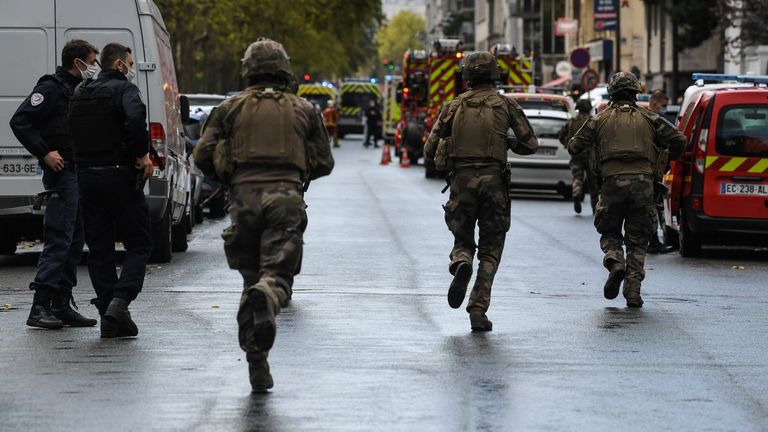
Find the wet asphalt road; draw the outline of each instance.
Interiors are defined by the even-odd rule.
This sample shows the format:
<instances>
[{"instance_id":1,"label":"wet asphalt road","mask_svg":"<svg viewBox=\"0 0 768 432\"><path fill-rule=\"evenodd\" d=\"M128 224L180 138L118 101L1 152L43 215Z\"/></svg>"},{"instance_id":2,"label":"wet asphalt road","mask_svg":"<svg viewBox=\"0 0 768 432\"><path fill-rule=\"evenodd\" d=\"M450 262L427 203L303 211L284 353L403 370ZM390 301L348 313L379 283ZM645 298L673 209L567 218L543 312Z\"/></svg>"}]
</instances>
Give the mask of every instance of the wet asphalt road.
<instances>
[{"instance_id":1,"label":"wet asphalt road","mask_svg":"<svg viewBox=\"0 0 768 432\"><path fill-rule=\"evenodd\" d=\"M12 258L0 258L0 304L12 305L0 318L0 431L182 430L187 431L475 431L608 431L623 430L768 431L768 300L768 257L765 253L714 251L699 259L683 259L676 254L648 257L643 310L627 310L622 302L602 299L604 272L590 214L574 216L570 203L553 197L524 197L513 200L512 223L489 314L495 330L487 334L471 334L466 312L449 308L444 295L450 280L447 269L451 238L442 219L442 180L425 181L422 168L379 167L379 152L362 149L357 141L343 140L334 174L313 184L307 197L310 218L302 273L296 280L293 303L279 316L279 335L270 358L276 386L268 396L250 396L245 359L237 344L235 315L241 284L238 274L227 269L219 235L227 222L209 220L195 229L188 253L176 254L171 264L150 267L144 291L130 309L141 330L138 339L100 340L98 328L47 331L24 326L32 296L25 288L34 274L35 253L26 252ZM85 268L81 266L76 298L86 316L97 315L87 301L92 292Z\"/></svg>"}]
</instances>

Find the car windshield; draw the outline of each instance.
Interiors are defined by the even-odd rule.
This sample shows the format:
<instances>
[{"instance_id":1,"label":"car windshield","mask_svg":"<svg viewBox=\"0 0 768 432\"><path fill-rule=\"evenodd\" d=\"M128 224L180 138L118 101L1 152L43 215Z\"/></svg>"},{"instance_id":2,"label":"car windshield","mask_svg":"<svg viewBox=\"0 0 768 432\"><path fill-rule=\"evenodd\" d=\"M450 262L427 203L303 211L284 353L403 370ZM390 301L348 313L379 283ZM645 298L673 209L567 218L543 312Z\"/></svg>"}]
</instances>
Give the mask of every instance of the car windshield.
<instances>
[{"instance_id":1,"label":"car windshield","mask_svg":"<svg viewBox=\"0 0 768 432\"><path fill-rule=\"evenodd\" d=\"M341 99L341 103L342 107L350 108L354 107L359 108L366 108L371 100L376 101L377 99L376 95L372 93L359 93L347 92L342 95Z\"/></svg>"},{"instance_id":2,"label":"car windshield","mask_svg":"<svg viewBox=\"0 0 768 432\"><path fill-rule=\"evenodd\" d=\"M553 110L565 112L569 112L569 106L564 100L558 99L540 99L536 98L532 99L516 98L514 100L525 110Z\"/></svg>"},{"instance_id":3,"label":"car windshield","mask_svg":"<svg viewBox=\"0 0 768 432\"><path fill-rule=\"evenodd\" d=\"M539 138L557 138L560 130L567 121L564 119L545 117L539 117L529 116L528 119L533 129L535 135Z\"/></svg>"},{"instance_id":4,"label":"car windshield","mask_svg":"<svg viewBox=\"0 0 768 432\"><path fill-rule=\"evenodd\" d=\"M768 105L739 105L725 108L720 112L717 128L716 149L719 154L729 156L754 157L768 157Z\"/></svg>"},{"instance_id":5,"label":"car windshield","mask_svg":"<svg viewBox=\"0 0 768 432\"><path fill-rule=\"evenodd\" d=\"M222 96L217 98L213 97L189 97L189 106L218 106L221 102L225 100L226 98Z\"/></svg>"}]
</instances>

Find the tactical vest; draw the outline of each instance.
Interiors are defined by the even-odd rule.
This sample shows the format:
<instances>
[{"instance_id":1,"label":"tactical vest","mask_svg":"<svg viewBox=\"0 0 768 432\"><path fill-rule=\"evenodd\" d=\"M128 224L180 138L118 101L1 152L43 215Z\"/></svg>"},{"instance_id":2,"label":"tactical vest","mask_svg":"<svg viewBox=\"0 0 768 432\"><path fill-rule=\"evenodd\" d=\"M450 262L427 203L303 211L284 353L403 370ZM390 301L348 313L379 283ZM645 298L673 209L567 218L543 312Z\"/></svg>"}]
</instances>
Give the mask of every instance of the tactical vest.
<instances>
[{"instance_id":1,"label":"tactical vest","mask_svg":"<svg viewBox=\"0 0 768 432\"><path fill-rule=\"evenodd\" d=\"M471 93L466 97L459 96L457 104L459 104L453 117L451 133L451 138L448 142L447 154L448 158L478 158L493 159L505 163L507 159L507 145L508 115L503 98L495 93L476 97L472 97Z\"/></svg>"},{"instance_id":2,"label":"tactical vest","mask_svg":"<svg viewBox=\"0 0 768 432\"><path fill-rule=\"evenodd\" d=\"M72 95L73 89L60 79L54 75L47 75L46 78L55 82L62 92L62 100L59 101L59 106L64 108L64 111L58 113L42 124L39 130L41 136L50 150L55 150L60 152L66 159L65 155L72 151L72 138L68 122L66 108Z\"/></svg>"},{"instance_id":3,"label":"tactical vest","mask_svg":"<svg viewBox=\"0 0 768 432\"><path fill-rule=\"evenodd\" d=\"M94 85L95 81L88 80L77 86L70 102L69 113L69 124L74 143L75 157L77 161L88 160L95 164L106 164L119 163L126 160L125 141L123 131L123 116L117 107L119 94L118 89L110 85Z\"/></svg>"},{"instance_id":4,"label":"tactical vest","mask_svg":"<svg viewBox=\"0 0 768 432\"><path fill-rule=\"evenodd\" d=\"M601 163L610 160L628 161L632 160L645 159L655 164L657 159L657 150L654 143L655 133L653 126L649 118L641 112L640 108L630 105L613 106L610 113L606 113L599 126L599 141L598 146Z\"/></svg>"},{"instance_id":5,"label":"tactical vest","mask_svg":"<svg viewBox=\"0 0 768 432\"><path fill-rule=\"evenodd\" d=\"M268 89L249 92L243 96L244 100L240 102L239 111L233 124L229 142L231 162L236 166L249 165L263 165L292 166L300 170L303 174L307 173L307 158L304 140L299 134L294 103L290 94Z\"/></svg>"}]
</instances>

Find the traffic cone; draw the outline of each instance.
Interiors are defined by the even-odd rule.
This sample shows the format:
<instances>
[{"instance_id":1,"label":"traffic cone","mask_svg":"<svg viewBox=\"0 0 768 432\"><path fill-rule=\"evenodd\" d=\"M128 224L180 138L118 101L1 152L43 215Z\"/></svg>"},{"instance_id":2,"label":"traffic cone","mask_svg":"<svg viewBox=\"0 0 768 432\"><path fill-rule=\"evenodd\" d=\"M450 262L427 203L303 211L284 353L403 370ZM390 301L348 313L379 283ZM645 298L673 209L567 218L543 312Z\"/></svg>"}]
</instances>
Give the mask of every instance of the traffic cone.
<instances>
[{"instance_id":1,"label":"traffic cone","mask_svg":"<svg viewBox=\"0 0 768 432\"><path fill-rule=\"evenodd\" d=\"M388 143L385 143L383 147L383 151L381 160L380 164L383 165L387 165L391 162L390 147Z\"/></svg>"},{"instance_id":2,"label":"traffic cone","mask_svg":"<svg viewBox=\"0 0 768 432\"><path fill-rule=\"evenodd\" d=\"M409 159L407 147L403 146L401 146L401 152L400 161L401 159L400 167L403 168L410 168L410 161Z\"/></svg>"}]
</instances>

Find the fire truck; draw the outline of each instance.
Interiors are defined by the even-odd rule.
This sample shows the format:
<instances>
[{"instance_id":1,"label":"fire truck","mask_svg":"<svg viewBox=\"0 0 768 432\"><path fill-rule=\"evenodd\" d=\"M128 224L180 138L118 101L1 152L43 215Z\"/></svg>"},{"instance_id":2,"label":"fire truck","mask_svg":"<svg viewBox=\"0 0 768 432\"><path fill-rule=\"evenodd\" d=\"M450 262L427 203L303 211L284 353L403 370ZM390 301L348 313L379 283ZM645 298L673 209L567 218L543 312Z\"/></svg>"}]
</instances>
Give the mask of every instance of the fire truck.
<instances>
[{"instance_id":1,"label":"fire truck","mask_svg":"<svg viewBox=\"0 0 768 432\"><path fill-rule=\"evenodd\" d=\"M402 91L402 78L399 76L387 76L385 81L384 90L385 99L383 113L382 135L387 144L393 144L395 135L396 127L401 118L401 107L398 101L398 92Z\"/></svg>"},{"instance_id":2,"label":"fire truck","mask_svg":"<svg viewBox=\"0 0 768 432\"><path fill-rule=\"evenodd\" d=\"M496 44L491 50L492 54L496 57L499 65L501 78L499 83L503 86L511 86L517 88L526 88L533 83L532 76L533 66L532 59L517 54L509 44Z\"/></svg>"},{"instance_id":3,"label":"fire truck","mask_svg":"<svg viewBox=\"0 0 768 432\"><path fill-rule=\"evenodd\" d=\"M401 118L395 130L394 142L397 153L403 158L402 148L407 148L409 162L415 164L423 152L423 137L425 130L425 120L428 108L428 90L429 90L427 53L423 50L407 50L404 55L402 68L403 76L397 96L401 109Z\"/></svg>"}]
</instances>

